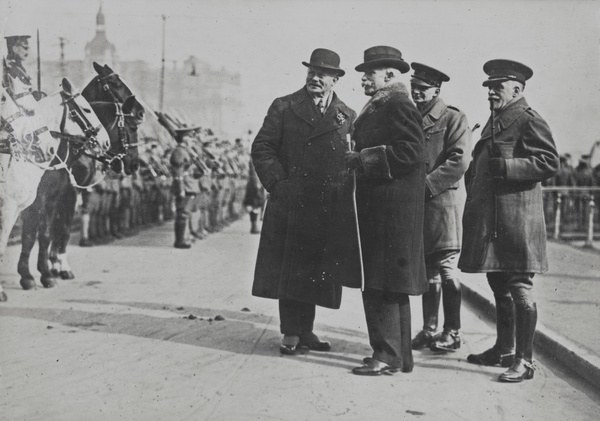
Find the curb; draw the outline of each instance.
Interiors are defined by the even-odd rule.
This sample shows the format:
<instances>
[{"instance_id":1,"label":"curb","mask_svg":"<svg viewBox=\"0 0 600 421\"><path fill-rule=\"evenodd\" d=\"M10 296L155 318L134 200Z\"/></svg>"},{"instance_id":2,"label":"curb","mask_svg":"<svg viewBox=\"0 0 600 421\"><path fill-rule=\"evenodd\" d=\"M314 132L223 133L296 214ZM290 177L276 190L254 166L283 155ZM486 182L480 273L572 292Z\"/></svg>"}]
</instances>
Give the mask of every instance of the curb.
<instances>
[{"instance_id":1,"label":"curb","mask_svg":"<svg viewBox=\"0 0 600 421\"><path fill-rule=\"evenodd\" d=\"M556 361L590 383L600 390L600 357L592 354L588 351L583 349L569 340L555 333L538 323L534 343L535 351L547 357ZM496 317L495 304L488 299L463 283L461 285L463 296L473 306L483 314L486 318L495 323Z\"/></svg>"}]
</instances>

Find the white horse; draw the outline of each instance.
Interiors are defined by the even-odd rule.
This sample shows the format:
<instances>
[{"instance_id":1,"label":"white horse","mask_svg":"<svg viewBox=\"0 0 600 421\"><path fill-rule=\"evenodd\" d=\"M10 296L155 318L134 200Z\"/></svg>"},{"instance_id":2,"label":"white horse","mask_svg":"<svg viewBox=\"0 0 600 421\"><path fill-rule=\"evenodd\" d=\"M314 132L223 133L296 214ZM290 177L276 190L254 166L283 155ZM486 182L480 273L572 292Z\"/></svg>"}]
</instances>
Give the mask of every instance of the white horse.
<instances>
[{"instance_id":1,"label":"white horse","mask_svg":"<svg viewBox=\"0 0 600 421\"><path fill-rule=\"evenodd\" d=\"M68 142L76 142L90 154L98 155L108 151L110 144L108 134L94 113L89 103L81 96L73 92L73 88L67 79L63 79L62 90L44 98L37 102L31 102L32 96L16 94L17 99L13 102L11 97L3 90L3 101L1 113L3 119L11 119L10 127L4 124L0 133L0 139L14 136L16 154L10 156L7 167L3 169L4 176L0 183L0 257L5 253L9 235L19 214L34 201L39 183L44 171L64 167L65 157L58 159L59 141ZM36 144L37 155L30 154L27 145ZM0 285L0 301L6 301L6 295ZM39 152L43 152L41 162ZM24 106L17 107L22 101ZM16 114L20 110L20 115Z\"/></svg>"}]
</instances>

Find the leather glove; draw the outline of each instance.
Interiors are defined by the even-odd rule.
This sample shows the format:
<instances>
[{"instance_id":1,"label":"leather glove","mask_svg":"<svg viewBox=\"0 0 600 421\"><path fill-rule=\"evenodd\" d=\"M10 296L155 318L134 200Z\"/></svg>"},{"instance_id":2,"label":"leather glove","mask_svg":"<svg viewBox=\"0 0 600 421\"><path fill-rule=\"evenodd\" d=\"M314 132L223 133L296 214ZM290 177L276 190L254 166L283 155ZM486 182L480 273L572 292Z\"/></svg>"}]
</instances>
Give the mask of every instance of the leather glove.
<instances>
[{"instance_id":1,"label":"leather glove","mask_svg":"<svg viewBox=\"0 0 600 421\"><path fill-rule=\"evenodd\" d=\"M345 155L346 168L350 170L354 170L359 168L362 167L362 161L360 155L360 153L353 151L347 151Z\"/></svg>"},{"instance_id":2,"label":"leather glove","mask_svg":"<svg viewBox=\"0 0 600 421\"><path fill-rule=\"evenodd\" d=\"M502 178L506 177L506 162L504 158L490 158L488 163L489 167L490 174L495 178Z\"/></svg>"}]
</instances>

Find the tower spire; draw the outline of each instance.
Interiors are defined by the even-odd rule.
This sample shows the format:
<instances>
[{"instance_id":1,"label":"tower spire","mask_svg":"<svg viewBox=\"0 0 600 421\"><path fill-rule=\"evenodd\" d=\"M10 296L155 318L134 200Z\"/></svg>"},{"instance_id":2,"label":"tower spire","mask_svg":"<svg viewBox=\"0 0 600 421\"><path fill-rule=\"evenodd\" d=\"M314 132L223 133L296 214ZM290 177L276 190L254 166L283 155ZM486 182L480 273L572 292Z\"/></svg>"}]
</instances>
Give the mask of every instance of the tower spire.
<instances>
[{"instance_id":1,"label":"tower spire","mask_svg":"<svg viewBox=\"0 0 600 421\"><path fill-rule=\"evenodd\" d=\"M105 32L105 19L104 15L102 11L102 7L103 3L102 0L100 0L99 10L97 14L96 21L96 26L97 24L96 33Z\"/></svg>"}]
</instances>

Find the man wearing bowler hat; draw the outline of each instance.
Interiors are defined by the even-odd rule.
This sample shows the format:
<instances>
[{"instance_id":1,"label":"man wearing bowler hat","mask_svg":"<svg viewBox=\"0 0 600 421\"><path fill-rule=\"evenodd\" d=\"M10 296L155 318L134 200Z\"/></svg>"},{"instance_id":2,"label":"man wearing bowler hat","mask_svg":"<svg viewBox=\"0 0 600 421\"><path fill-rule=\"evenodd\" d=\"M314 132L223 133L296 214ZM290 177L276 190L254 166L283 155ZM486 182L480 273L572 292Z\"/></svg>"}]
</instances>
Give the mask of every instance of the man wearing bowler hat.
<instances>
[{"instance_id":1,"label":"man wearing bowler hat","mask_svg":"<svg viewBox=\"0 0 600 421\"><path fill-rule=\"evenodd\" d=\"M189 249L191 244L188 238L188 224L191 213L194 207L195 198L200 192L198 181L194 177L192 153L190 150L190 143L194 136L194 134L201 127L183 127L175 130L177 145L171 154L170 161L173 178L172 191L175 198L176 212L174 224L175 238L174 248Z\"/></svg>"},{"instance_id":2,"label":"man wearing bowler hat","mask_svg":"<svg viewBox=\"0 0 600 421\"><path fill-rule=\"evenodd\" d=\"M409 91L400 80L401 74L408 72L410 67L396 48L385 46L375 46L364 51L364 62L354 69L363 73L362 84L365 94L370 98L355 122L355 151L347 152L346 161L348 169L355 171L357 180L356 191L358 218L364 270L364 282L363 301L370 342L374 354L364 359L364 365L353 369L353 374L370 376L399 371L410 372L414 368L411 346L411 320L409 295L422 295L427 289L423 249L423 228L425 177L424 140L421 115L409 97Z\"/></svg>"},{"instance_id":3,"label":"man wearing bowler hat","mask_svg":"<svg viewBox=\"0 0 600 421\"><path fill-rule=\"evenodd\" d=\"M423 128L425 136L425 163L427 172L425 194L424 240L426 271L430 289L422 295L423 328L412 341L412 349L420 349L426 347L439 352L454 351L460 347L461 341L459 332L460 326L461 292L457 266L462 236L462 213L466 196L462 178L468 166L470 155L471 133L465 114L453 106L446 105L440 96L442 83L451 80L446 74L429 66L419 63L411 63L414 73L411 80L411 96L423 118ZM437 337L439 304L442 294L444 319L443 332Z\"/></svg>"},{"instance_id":4,"label":"man wearing bowler hat","mask_svg":"<svg viewBox=\"0 0 600 421\"><path fill-rule=\"evenodd\" d=\"M283 338L280 348L282 354L293 355L301 348L317 351L329 351L330 344L319 339L313 332L316 306L338 309L341 301L341 283L325 281L321 272L329 223L335 203L335 192L343 181L345 171L344 156L347 135L351 134L356 114L339 99L332 89L345 72L341 68L338 53L319 47L311 53L310 61L301 63L308 68L305 85L294 93L274 100L252 145L251 154L256 172L262 184L270 194L265 211L255 270L252 292L255 296L279 300L280 328Z\"/></svg>"},{"instance_id":5,"label":"man wearing bowler hat","mask_svg":"<svg viewBox=\"0 0 600 421\"><path fill-rule=\"evenodd\" d=\"M510 368L498 377L502 382L519 382L534 376L532 351L537 318L537 308L532 296L533 274L547 271L546 236L541 189L541 182L553 176L559 168L559 158L550 129L545 121L528 104L523 95L526 83L534 73L525 65L511 60L497 59L486 62L482 69L490 77L482 83L487 88L491 115L473 151L473 159L465 175L467 198L463 219L463 246L458 266L463 272L485 273L495 298L497 318L496 324L497 336L494 346L480 354L470 354L467 359L470 363Z\"/></svg>"}]
</instances>

